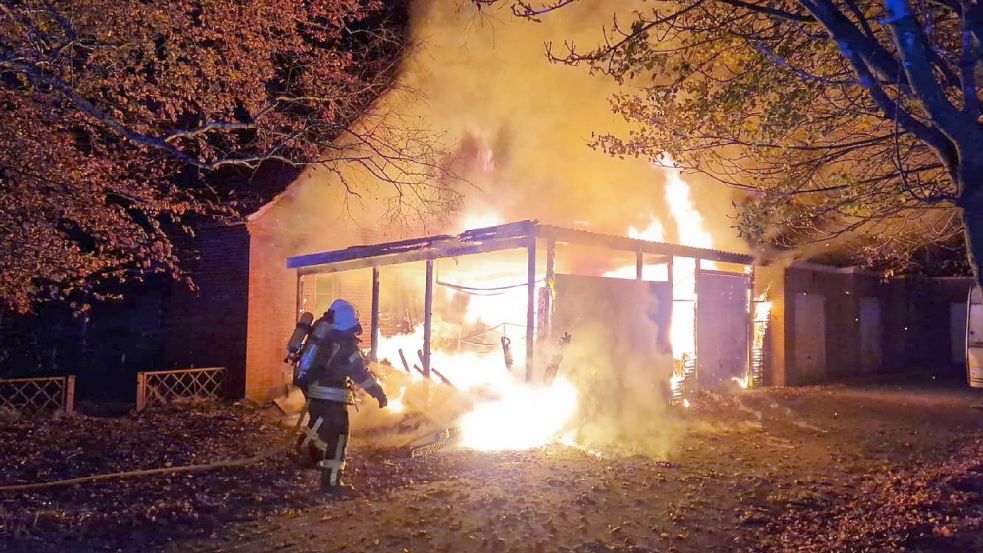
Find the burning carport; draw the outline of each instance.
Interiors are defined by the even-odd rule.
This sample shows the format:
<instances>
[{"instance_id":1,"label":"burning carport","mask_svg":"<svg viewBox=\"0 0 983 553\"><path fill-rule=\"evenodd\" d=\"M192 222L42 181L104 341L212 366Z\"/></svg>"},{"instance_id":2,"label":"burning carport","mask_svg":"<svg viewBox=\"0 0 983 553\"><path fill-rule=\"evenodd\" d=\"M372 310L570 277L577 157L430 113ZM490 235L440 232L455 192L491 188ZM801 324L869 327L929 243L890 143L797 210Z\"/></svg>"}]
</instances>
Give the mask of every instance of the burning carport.
<instances>
[{"instance_id":1,"label":"burning carport","mask_svg":"<svg viewBox=\"0 0 983 553\"><path fill-rule=\"evenodd\" d=\"M761 355L752 345L762 343L754 320L752 259L749 255L629 238L525 221L465 231L458 235L441 235L290 257L286 267L297 270L297 310L320 313L335 296L346 296L368 314L370 359L415 368L426 378L437 376L446 382L475 379L474 371L514 372L528 383L550 381L559 367L565 346L579 335L573 328L596 320L609 327L628 351L665 371L665 388L676 398L697 387L718 387L735 379L745 386L761 381ZM469 374L452 365L468 365ZM585 313L603 302L604 308ZM499 368L474 367L491 364Z\"/></svg>"}]
</instances>

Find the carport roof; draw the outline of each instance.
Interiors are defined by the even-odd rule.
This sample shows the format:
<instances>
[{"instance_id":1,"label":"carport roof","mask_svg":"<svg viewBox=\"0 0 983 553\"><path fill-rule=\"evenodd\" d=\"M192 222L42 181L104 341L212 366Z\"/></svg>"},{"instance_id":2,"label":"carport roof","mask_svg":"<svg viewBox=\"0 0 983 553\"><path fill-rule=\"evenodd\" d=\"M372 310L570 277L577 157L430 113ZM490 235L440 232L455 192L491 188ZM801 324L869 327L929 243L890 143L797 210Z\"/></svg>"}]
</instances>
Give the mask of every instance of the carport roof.
<instances>
[{"instance_id":1,"label":"carport roof","mask_svg":"<svg viewBox=\"0 0 983 553\"><path fill-rule=\"evenodd\" d=\"M287 268L296 269L302 274L336 272L364 268L528 247L540 238L562 243L609 248L607 249L654 255L696 258L706 260L748 265L753 264L753 257L744 254L651 241L542 224L536 221L528 220L470 230L457 235L441 235L370 245L355 246L344 249L291 257L287 259Z\"/></svg>"}]
</instances>

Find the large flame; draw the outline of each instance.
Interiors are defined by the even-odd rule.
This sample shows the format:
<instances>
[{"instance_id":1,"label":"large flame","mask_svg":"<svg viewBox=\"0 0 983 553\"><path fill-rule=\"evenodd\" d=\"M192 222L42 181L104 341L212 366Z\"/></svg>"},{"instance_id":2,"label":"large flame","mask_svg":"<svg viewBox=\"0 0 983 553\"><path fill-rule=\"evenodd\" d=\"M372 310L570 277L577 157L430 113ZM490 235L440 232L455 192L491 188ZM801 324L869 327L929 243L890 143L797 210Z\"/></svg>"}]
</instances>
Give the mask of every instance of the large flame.
<instances>
[{"instance_id":1,"label":"large flame","mask_svg":"<svg viewBox=\"0 0 983 553\"><path fill-rule=\"evenodd\" d=\"M444 321L436 312L432 319L433 347L430 360L432 385L452 387L467 399L472 408L455 421L450 421L459 431L461 445L478 450L503 450L526 449L544 445L557 438L577 410L577 390L567 381L558 377L546 386L524 382L525 342L525 326L513 318L524 318L528 300L526 283L517 281L517 276L488 270L494 264L483 264L484 274L459 269L445 279L437 293L466 290L470 293L465 311L457 314L459 322ZM410 333L381 338L379 346L379 357L400 368L405 358L410 370L410 384L425 379L418 352L423 346L423 328L420 324ZM509 341L514 364L511 370L507 367L501 339ZM392 391L396 409L405 409L402 400L405 389Z\"/></svg>"},{"instance_id":2,"label":"large flame","mask_svg":"<svg viewBox=\"0 0 983 553\"><path fill-rule=\"evenodd\" d=\"M574 416L577 406L577 389L564 378L557 378L550 386L538 387L516 383L501 392L500 399L479 404L459 421L462 446L480 450L503 450L526 449L541 446L557 438L567 422Z\"/></svg>"},{"instance_id":3,"label":"large flame","mask_svg":"<svg viewBox=\"0 0 983 553\"><path fill-rule=\"evenodd\" d=\"M473 408L454 423L459 431L461 445L478 450L505 450L526 449L544 445L556 438L575 413L577 406L577 390L567 381L559 377L548 385L535 385L524 382L517 375L518 371L511 372L506 369L502 350L498 349L487 352L466 352L450 353L434 349L431 354L432 378L434 385L449 385L468 397ZM421 327L412 333L385 338L380 341L379 355L394 364L401 363L400 349L405 357L412 350L416 362L408 361L411 366L410 381L417 382L424 378L416 352L422 345L423 335ZM400 413L405 407L402 401L405 389L393 390L394 400L389 404ZM524 358L524 348L518 347L517 361Z\"/></svg>"}]
</instances>

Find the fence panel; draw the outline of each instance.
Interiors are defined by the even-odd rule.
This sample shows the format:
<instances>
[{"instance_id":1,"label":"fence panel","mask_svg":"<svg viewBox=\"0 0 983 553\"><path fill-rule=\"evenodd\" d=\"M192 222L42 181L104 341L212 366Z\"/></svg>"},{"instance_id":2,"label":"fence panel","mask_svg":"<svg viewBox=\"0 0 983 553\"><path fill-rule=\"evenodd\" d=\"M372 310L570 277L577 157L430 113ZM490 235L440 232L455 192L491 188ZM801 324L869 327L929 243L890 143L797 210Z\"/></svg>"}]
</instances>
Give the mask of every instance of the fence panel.
<instances>
[{"instance_id":1,"label":"fence panel","mask_svg":"<svg viewBox=\"0 0 983 553\"><path fill-rule=\"evenodd\" d=\"M216 399L220 397L224 386L225 370L224 366L208 368L137 372L137 412L141 411L153 403L166 403L175 399L205 398Z\"/></svg>"},{"instance_id":2,"label":"fence panel","mask_svg":"<svg viewBox=\"0 0 983 553\"><path fill-rule=\"evenodd\" d=\"M25 414L31 414L41 412L54 412L59 411L70 415L74 410L75 375L54 377L0 379L0 408L10 409Z\"/></svg>"}]
</instances>

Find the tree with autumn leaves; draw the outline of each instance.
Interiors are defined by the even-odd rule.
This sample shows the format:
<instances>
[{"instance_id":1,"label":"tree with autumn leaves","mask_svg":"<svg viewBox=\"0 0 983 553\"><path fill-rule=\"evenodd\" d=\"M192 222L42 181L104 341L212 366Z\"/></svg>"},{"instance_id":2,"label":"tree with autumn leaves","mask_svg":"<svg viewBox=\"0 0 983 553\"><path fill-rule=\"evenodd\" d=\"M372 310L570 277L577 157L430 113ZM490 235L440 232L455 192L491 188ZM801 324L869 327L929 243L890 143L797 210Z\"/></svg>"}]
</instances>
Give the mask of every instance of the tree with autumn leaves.
<instances>
[{"instance_id":1,"label":"tree with autumn leaves","mask_svg":"<svg viewBox=\"0 0 983 553\"><path fill-rule=\"evenodd\" d=\"M623 92L612 99L613 108L633 129L625 135L601 134L592 145L615 156L643 156L658 160L665 151L682 165L748 192L738 223L741 233L762 247L794 248L805 243L833 241L853 246L870 261L902 266L914 249L964 234L969 260L979 281L983 249L983 130L980 101L983 60L983 6L976 0L673 0L636 5L637 10L619 14L606 29L601 45L547 45L549 58L558 63L583 66L621 81ZM579 0L508 1L516 15L534 20L583 2ZM480 7L505 1L474 0Z\"/></svg>"},{"instance_id":2,"label":"tree with autumn leaves","mask_svg":"<svg viewBox=\"0 0 983 553\"><path fill-rule=\"evenodd\" d=\"M174 238L190 232L198 220L236 215L239 199L259 174L292 174L314 163L340 173L342 164L355 164L372 177L400 187L426 186L433 151L424 134L387 122L385 114L373 112L373 101L392 87L406 42L403 3L377 0L252 0L248 2L195 0L148 2L137 0L0 0L0 305L18 312L27 312L36 301L50 299L82 301L112 293L114 285L160 271L183 275Z\"/></svg>"}]
</instances>

